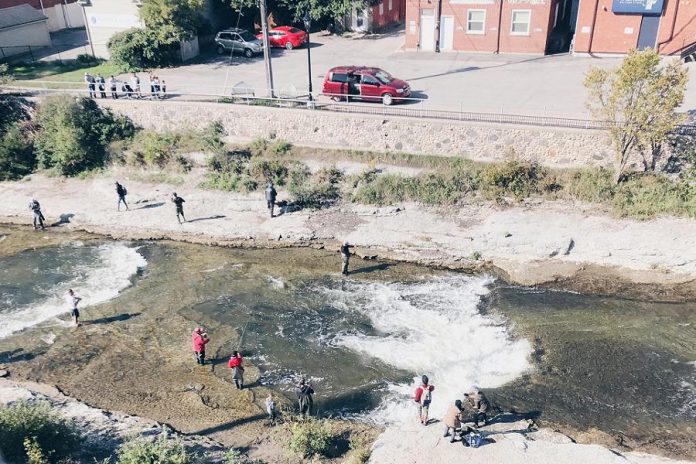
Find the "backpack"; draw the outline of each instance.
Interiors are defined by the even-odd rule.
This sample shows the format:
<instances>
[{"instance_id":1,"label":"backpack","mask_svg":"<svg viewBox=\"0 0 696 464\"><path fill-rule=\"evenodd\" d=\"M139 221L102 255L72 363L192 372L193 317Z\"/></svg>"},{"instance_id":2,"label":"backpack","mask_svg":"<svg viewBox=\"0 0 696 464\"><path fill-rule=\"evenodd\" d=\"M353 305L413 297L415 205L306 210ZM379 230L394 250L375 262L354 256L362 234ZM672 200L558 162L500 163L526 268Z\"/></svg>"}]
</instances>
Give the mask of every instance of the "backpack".
<instances>
[{"instance_id":1,"label":"backpack","mask_svg":"<svg viewBox=\"0 0 696 464\"><path fill-rule=\"evenodd\" d=\"M475 432L471 432L467 437L467 442L471 448L477 448L481 445L482 441L482 438L480 434Z\"/></svg>"},{"instance_id":2,"label":"backpack","mask_svg":"<svg viewBox=\"0 0 696 464\"><path fill-rule=\"evenodd\" d=\"M429 387L427 387L423 389L423 393L421 395L421 403L423 406L427 406L431 403L432 397L432 393Z\"/></svg>"}]
</instances>

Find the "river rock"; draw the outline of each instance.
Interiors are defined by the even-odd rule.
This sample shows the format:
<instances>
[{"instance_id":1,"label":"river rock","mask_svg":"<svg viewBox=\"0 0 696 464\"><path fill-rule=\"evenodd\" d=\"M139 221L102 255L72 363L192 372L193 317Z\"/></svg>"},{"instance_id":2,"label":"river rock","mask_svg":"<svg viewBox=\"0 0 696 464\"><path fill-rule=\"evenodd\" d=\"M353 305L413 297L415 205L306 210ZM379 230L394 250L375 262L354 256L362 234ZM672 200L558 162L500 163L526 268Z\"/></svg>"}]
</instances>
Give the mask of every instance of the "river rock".
<instances>
[{"instance_id":1,"label":"river rock","mask_svg":"<svg viewBox=\"0 0 696 464\"><path fill-rule=\"evenodd\" d=\"M0 378L4 378L9 376L9 371L5 370L0 370Z\"/></svg>"}]
</instances>

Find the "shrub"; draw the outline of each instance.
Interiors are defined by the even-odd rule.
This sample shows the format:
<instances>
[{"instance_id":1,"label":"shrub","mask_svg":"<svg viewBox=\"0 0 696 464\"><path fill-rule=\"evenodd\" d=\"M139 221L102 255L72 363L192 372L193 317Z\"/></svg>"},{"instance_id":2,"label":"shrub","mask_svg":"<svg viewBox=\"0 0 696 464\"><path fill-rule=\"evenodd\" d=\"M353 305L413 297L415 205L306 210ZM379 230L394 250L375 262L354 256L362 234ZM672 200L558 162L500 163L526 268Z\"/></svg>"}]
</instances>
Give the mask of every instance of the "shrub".
<instances>
[{"instance_id":1,"label":"shrub","mask_svg":"<svg viewBox=\"0 0 696 464\"><path fill-rule=\"evenodd\" d=\"M41 448L34 437L30 438L24 438L23 444L25 449L27 460L27 464L48 464L48 460L41 449Z\"/></svg>"},{"instance_id":2,"label":"shrub","mask_svg":"<svg viewBox=\"0 0 696 464\"><path fill-rule=\"evenodd\" d=\"M225 130L223 124L219 121L212 121L203 131L201 135L201 139L204 150L214 153L225 153L225 144L222 139L225 135Z\"/></svg>"},{"instance_id":3,"label":"shrub","mask_svg":"<svg viewBox=\"0 0 696 464\"><path fill-rule=\"evenodd\" d=\"M134 138L129 149L131 156L129 159L132 165L142 164L151 166L164 167L173 157L177 145L178 139L176 135L169 133L162 134L151 131L140 131Z\"/></svg>"},{"instance_id":4,"label":"shrub","mask_svg":"<svg viewBox=\"0 0 696 464\"><path fill-rule=\"evenodd\" d=\"M335 168L323 168L313 175L310 175L308 168L304 165L299 165L294 167L289 176L288 189L292 196L295 204L302 207L307 207L318 208L330 206L341 198L340 183L343 178L343 172Z\"/></svg>"},{"instance_id":5,"label":"shrub","mask_svg":"<svg viewBox=\"0 0 696 464\"><path fill-rule=\"evenodd\" d=\"M39 168L55 168L60 174L72 176L84 171L103 166L106 160L106 146L115 138L131 136L134 128L128 119L116 117L110 112L102 110L92 99L64 95L45 99L38 109L37 122L40 129L35 139L36 152Z\"/></svg>"},{"instance_id":6,"label":"shrub","mask_svg":"<svg viewBox=\"0 0 696 464\"><path fill-rule=\"evenodd\" d=\"M539 183L546 174L544 169L536 163L523 162L514 160L499 164L491 164L485 167L483 171L482 178L483 184L487 190L497 198L506 194L511 194L518 200L540 192Z\"/></svg>"},{"instance_id":7,"label":"shrub","mask_svg":"<svg viewBox=\"0 0 696 464\"><path fill-rule=\"evenodd\" d=\"M249 145L250 151L254 154L263 154L267 150L268 146L268 140L260 137L253 140Z\"/></svg>"},{"instance_id":8,"label":"shrub","mask_svg":"<svg viewBox=\"0 0 696 464\"><path fill-rule=\"evenodd\" d=\"M183 443L180 439L170 439L168 431L165 427L163 431L153 442L143 437L130 438L119 448L117 464L139 464L146 463L169 464L190 464L194 461L187 451Z\"/></svg>"},{"instance_id":9,"label":"shrub","mask_svg":"<svg viewBox=\"0 0 696 464\"><path fill-rule=\"evenodd\" d=\"M288 165L289 163L278 160L271 160L257 157L252 159L249 168L249 175L259 182L272 182L276 185L281 186L285 185L289 172Z\"/></svg>"},{"instance_id":10,"label":"shrub","mask_svg":"<svg viewBox=\"0 0 696 464\"><path fill-rule=\"evenodd\" d=\"M160 38L155 31L147 28L135 28L114 34L108 41L107 45L112 61L126 71L140 71L153 68L165 67L176 64L180 61L178 40Z\"/></svg>"},{"instance_id":11,"label":"shrub","mask_svg":"<svg viewBox=\"0 0 696 464\"><path fill-rule=\"evenodd\" d=\"M333 436L330 426L326 423L319 420L312 419L305 422L295 423L291 424L291 436L288 445L290 451L303 458L310 458L316 455L326 455L329 450Z\"/></svg>"},{"instance_id":12,"label":"shrub","mask_svg":"<svg viewBox=\"0 0 696 464\"><path fill-rule=\"evenodd\" d=\"M352 434L350 438L350 442L349 444L351 452L349 464L366 464L370 458L371 452L371 448L370 441L365 436L361 435Z\"/></svg>"},{"instance_id":13,"label":"shrub","mask_svg":"<svg viewBox=\"0 0 696 464\"><path fill-rule=\"evenodd\" d=\"M19 123L15 123L9 129L0 139L0 180L10 180L20 178L31 173L35 167L36 163L36 159L31 141L23 131Z\"/></svg>"},{"instance_id":14,"label":"shrub","mask_svg":"<svg viewBox=\"0 0 696 464\"><path fill-rule=\"evenodd\" d=\"M292 144L282 139L277 139L273 144L271 148L272 152L277 155L283 155L289 152L292 148Z\"/></svg>"},{"instance_id":15,"label":"shrub","mask_svg":"<svg viewBox=\"0 0 696 464\"><path fill-rule=\"evenodd\" d=\"M686 181L674 182L665 176L637 174L628 177L626 181L617 188L613 201L613 205L616 213L622 216L645 219L662 214L684 215L696 218L696 186Z\"/></svg>"},{"instance_id":16,"label":"shrub","mask_svg":"<svg viewBox=\"0 0 696 464\"><path fill-rule=\"evenodd\" d=\"M0 451L9 462L23 462L27 456L27 452L36 457L40 454L50 462L56 462L71 455L77 448L79 444L79 435L76 427L73 422L59 416L51 411L49 403L43 401L35 402L19 401L8 406L0 407ZM25 441L29 442L25 450Z\"/></svg>"},{"instance_id":17,"label":"shrub","mask_svg":"<svg viewBox=\"0 0 696 464\"><path fill-rule=\"evenodd\" d=\"M102 63L104 61L92 55L88 54L79 54L76 59L77 64L84 66L96 66Z\"/></svg>"}]
</instances>

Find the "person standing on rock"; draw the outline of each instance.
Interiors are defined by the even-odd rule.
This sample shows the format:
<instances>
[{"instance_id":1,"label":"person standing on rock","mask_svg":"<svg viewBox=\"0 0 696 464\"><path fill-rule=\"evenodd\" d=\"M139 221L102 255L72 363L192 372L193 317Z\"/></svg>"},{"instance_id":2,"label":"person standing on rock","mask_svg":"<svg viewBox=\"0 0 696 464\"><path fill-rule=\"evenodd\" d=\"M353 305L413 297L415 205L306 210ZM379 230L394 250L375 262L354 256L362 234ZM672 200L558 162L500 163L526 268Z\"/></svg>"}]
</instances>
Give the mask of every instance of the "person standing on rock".
<instances>
[{"instance_id":1,"label":"person standing on rock","mask_svg":"<svg viewBox=\"0 0 696 464\"><path fill-rule=\"evenodd\" d=\"M475 388L472 392L464 394L466 400L468 400L474 411L473 420L475 427L478 427L479 420L483 420L483 426L485 426L487 422L487 413L490 408L490 403L484 393L476 389Z\"/></svg>"},{"instance_id":2,"label":"person standing on rock","mask_svg":"<svg viewBox=\"0 0 696 464\"><path fill-rule=\"evenodd\" d=\"M33 226L36 231L39 227L43 230L45 229L44 222L45 219L42 213L40 203L33 197L30 202L29 207L32 211L33 217Z\"/></svg>"},{"instance_id":3,"label":"person standing on rock","mask_svg":"<svg viewBox=\"0 0 696 464\"><path fill-rule=\"evenodd\" d=\"M241 353L235 350L232 355L228 363L228 367L233 369L233 380L237 389L241 390L244 386L244 382L243 373L244 375L243 358Z\"/></svg>"},{"instance_id":4,"label":"person standing on rock","mask_svg":"<svg viewBox=\"0 0 696 464\"><path fill-rule=\"evenodd\" d=\"M312 396L315 392L310 384L305 382L305 379L301 379L300 383L296 388L296 393L298 397L298 403L300 415L306 418L312 415L313 408L313 396Z\"/></svg>"},{"instance_id":5,"label":"person standing on rock","mask_svg":"<svg viewBox=\"0 0 696 464\"><path fill-rule=\"evenodd\" d=\"M422 383L416 390L414 400L418 405L418 414L419 420L425 427L428 423L429 419L428 415L429 413L429 409L432 399L432 393L435 387L429 383L429 379L426 375L422 375Z\"/></svg>"},{"instance_id":6,"label":"person standing on rock","mask_svg":"<svg viewBox=\"0 0 696 464\"><path fill-rule=\"evenodd\" d=\"M445 427L444 437L450 436L450 429L452 434L451 433L450 443L453 443L455 440L456 431L461 428L461 420L460 416L463 408L461 400L457 399L454 403L450 405L443 420Z\"/></svg>"},{"instance_id":7,"label":"person standing on rock","mask_svg":"<svg viewBox=\"0 0 696 464\"><path fill-rule=\"evenodd\" d=\"M197 364L201 365L205 365L205 348L207 344L210 340L208 337L207 333L205 333L201 327L197 327L192 334L192 340L193 348L196 358Z\"/></svg>"},{"instance_id":8,"label":"person standing on rock","mask_svg":"<svg viewBox=\"0 0 696 464\"><path fill-rule=\"evenodd\" d=\"M272 182L268 182L265 192L265 196L267 207L270 211L271 218L275 217L274 216L274 208L276 200L277 193Z\"/></svg>"},{"instance_id":9,"label":"person standing on rock","mask_svg":"<svg viewBox=\"0 0 696 464\"><path fill-rule=\"evenodd\" d=\"M181 224L183 218L183 222L186 222L183 209L183 203L186 201L182 197L178 196L176 192L173 192L171 199L171 201L175 204L176 208L176 213L179 224Z\"/></svg>"},{"instance_id":10,"label":"person standing on rock","mask_svg":"<svg viewBox=\"0 0 696 464\"><path fill-rule=\"evenodd\" d=\"M117 181L115 183L116 188L116 192L118 196L118 201L117 210L120 211L120 204L123 203L126 208L126 210L129 210L129 208L126 201L127 189Z\"/></svg>"},{"instance_id":11,"label":"person standing on rock","mask_svg":"<svg viewBox=\"0 0 696 464\"><path fill-rule=\"evenodd\" d=\"M73 321L76 327L80 326L79 320L80 314L78 308L78 303L83 299L75 293L73 289L69 289L66 295L66 300L70 308Z\"/></svg>"},{"instance_id":12,"label":"person standing on rock","mask_svg":"<svg viewBox=\"0 0 696 464\"><path fill-rule=\"evenodd\" d=\"M271 425L275 425L277 416L276 404L271 393L270 392L265 401L266 410L268 414L270 421Z\"/></svg>"},{"instance_id":13,"label":"person standing on rock","mask_svg":"<svg viewBox=\"0 0 696 464\"><path fill-rule=\"evenodd\" d=\"M348 269L350 257L350 249L352 246L346 240L340 248L341 257L342 263L341 271L342 275L348 275L349 272Z\"/></svg>"}]
</instances>

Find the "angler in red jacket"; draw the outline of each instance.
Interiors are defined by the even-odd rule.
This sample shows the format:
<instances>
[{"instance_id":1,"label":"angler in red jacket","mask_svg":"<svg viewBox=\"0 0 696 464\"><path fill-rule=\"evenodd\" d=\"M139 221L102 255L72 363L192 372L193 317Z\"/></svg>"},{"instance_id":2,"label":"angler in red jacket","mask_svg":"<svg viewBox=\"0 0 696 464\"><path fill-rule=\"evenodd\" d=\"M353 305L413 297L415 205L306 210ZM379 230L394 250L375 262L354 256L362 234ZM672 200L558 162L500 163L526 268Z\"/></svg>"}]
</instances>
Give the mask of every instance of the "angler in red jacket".
<instances>
[{"instance_id":1,"label":"angler in red jacket","mask_svg":"<svg viewBox=\"0 0 696 464\"><path fill-rule=\"evenodd\" d=\"M192 337L193 349L196 355L197 364L204 365L205 361L205 346L210 340L208 337L207 333L205 333L201 327L197 327L192 333Z\"/></svg>"},{"instance_id":2,"label":"angler in red jacket","mask_svg":"<svg viewBox=\"0 0 696 464\"><path fill-rule=\"evenodd\" d=\"M227 365L233 370L233 379L237 389L243 389L244 378L243 380L244 369L242 365L243 359L241 353L235 350L232 355Z\"/></svg>"},{"instance_id":3,"label":"angler in red jacket","mask_svg":"<svg viewBox=\"0 0 696 464\"><path fill-rule=\"evenodd\" d=\"M432 392L435 387L429 383L429 379L426 375L422 375L422 384L416 390L414 400L418 405L418 414L420 422L424 425L428 425L428 417L429 407L432 400Z\"/></svg>"}]
</instances>

